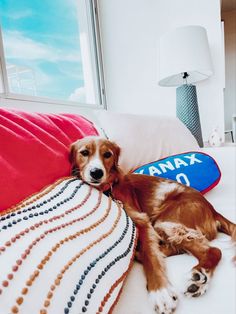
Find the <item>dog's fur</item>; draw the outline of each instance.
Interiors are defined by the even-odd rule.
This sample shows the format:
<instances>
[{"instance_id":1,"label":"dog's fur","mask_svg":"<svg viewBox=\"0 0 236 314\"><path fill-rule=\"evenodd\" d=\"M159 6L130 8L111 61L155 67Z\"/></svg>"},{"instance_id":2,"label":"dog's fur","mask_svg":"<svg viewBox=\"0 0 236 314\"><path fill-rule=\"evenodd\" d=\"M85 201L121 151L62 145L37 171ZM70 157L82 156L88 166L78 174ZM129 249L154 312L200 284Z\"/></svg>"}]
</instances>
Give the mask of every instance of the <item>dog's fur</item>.
<instances>
[{"instance_id":1,"label":"dog's fur","mask_svg":"<svg viewBox=\"0 0 236 314\"><path fill-rule=\"evenodd\" d=\"M236 240L236 225L217 213L211 204L198 192L191 188L170 180L149 176L129 173L124 175L118 166L118 161L120 149L116 144L99 137L88 137L71 144L71 161L74 167L79 169L80 177L89 184L94 186L103 191L110 189L114 198L122 202L128 214L136 224L139 230L139 251L137 256L143 265L147 280L147 287L154 309L157 313L166 314L172 313L175 309L177 304L177 296L167 279L163 257L188 252L195 256L198 260L198 264L192 269L190 278L187 284L185 294L194 297L204 294L215 269L221 258L221 250L210 246L208 242L216 237L218 231L226 233Z\"/></svg>"}]
</instances>

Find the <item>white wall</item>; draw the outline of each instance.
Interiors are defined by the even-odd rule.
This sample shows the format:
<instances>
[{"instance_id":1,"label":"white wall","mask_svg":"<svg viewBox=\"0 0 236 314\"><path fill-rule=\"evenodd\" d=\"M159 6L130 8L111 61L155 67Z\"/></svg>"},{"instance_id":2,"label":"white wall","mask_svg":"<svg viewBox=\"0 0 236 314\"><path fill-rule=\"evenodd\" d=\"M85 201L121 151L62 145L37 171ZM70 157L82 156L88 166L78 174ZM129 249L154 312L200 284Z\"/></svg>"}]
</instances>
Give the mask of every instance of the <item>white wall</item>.
<instances>
[{"instance_id":1,"label":"white wall","mask_svg":"<svg viewBox=\"0 0 236 314\"><path fill-rule=\"evenodd\" d=\"M232 115L236 113L236 10L232 10L234 11L229 11L223 12L222 17L224 21L225 37L225 65L226 77L224 97L225 109L225 123L226 129L232 129Z\"/></svg>"},{"instance_id":2,"label":"white wall","mask_svg":"<svg viewBox=\"0 0 236 314\"><path fill-rule=\"evenodd\" d=\"M101 30L103 49L108 108L114 111L123 112L175 116L175 88L158 87L158 43L161 35L176 27L189 24L202 25L207 29L215 73L211 78L198 84L198 95L203 136L206 141L213 128L218 125L223 136L224 130L223 83L223 66L220 11L220 0L147 0L99 0L100 10Z\"/></svg>"}]
</instances>

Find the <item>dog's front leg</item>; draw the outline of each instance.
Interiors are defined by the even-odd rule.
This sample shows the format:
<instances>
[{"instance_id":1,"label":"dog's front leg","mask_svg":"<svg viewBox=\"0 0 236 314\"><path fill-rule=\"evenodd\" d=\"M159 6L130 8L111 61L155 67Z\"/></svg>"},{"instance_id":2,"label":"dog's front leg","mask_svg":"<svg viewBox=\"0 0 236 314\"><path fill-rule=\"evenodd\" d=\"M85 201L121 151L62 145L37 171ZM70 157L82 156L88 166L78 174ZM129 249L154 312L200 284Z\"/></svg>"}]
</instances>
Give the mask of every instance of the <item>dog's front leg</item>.
<instances>
[{"instance_id":1,"label":"dog's front leg","mask_svg":"<svg viewBox=\"0 0 236 314\"><path fill-rule=\"evenodd\" d=\"M167 314L173 313L176 308L178 301L177 295L169 283L167 278L164 260L163 256L158 246L158 237L150 222L145 226L139 227L140 251L143 265L147 280L147 287L149 294L150 300L156 313Z\"/></svg>"},{"instance_id":2,"label":"dog's front leg","mask_svg":"<svg viewBox=\"0 0 236 314\"><path fill-rule=\"evenodd\" d=\"M142 262L146 276L147 280L147 287L149 294L150 300L154 309L156 313L161 314L168 314L173 313L176 308L178 301L177 295L169 283L167 278L164 260L164 258L159 248L158 244L159 240L158 236L151 223L147 214L138 212L126 206L125 207L128 213L128 214L135 223L139 230L140 252Z\"/></svg>"}]
</instances>

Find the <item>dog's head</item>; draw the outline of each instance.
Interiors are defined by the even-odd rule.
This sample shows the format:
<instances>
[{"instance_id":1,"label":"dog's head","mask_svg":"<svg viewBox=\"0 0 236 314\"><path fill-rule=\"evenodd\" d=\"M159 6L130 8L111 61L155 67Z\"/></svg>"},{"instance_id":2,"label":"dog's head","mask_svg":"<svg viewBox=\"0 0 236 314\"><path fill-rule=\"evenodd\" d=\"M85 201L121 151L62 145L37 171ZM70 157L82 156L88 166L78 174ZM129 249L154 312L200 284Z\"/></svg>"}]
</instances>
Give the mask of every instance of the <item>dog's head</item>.
<instances>
[{"instance_id":1,"label":"dog's head","mask_svg":"<svg viewBox=\"0 0 236 314\"><path fill-rule=\"evenodd\" d=\"M120 153L120 149L118 145L106 139L101 138L96 136L90 136L84 138L77 141L71 145L70 155L70 159L72 166L78 169L80 174L81 179L89 184L94 186L99 187L106 184L111 184L115 173L118 167L118 161Z\"/></svg>"}]
</instances>

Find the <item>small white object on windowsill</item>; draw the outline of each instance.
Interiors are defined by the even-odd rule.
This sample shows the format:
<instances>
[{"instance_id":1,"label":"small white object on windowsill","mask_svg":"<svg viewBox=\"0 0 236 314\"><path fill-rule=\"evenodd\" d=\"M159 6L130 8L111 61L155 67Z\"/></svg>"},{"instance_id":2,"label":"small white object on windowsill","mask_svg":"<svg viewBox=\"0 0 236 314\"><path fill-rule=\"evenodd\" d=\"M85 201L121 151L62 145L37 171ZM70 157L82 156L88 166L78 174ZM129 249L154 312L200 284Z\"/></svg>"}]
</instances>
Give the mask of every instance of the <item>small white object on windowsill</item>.
<instances>
[{"instance_id":1,"label":"small white object on windowsill","mask_svg":"<svg viewBox=\"0 0 236 314\"><path fill-rule=\"evenodd\" d=\"M222 145L223 141L223 140L219 133L218 128L217 126L212 132L210 135L209 139L208 141L210 146L214 147L218 147Z\"/></svg>"}]
</instances>

